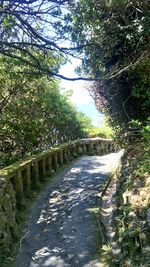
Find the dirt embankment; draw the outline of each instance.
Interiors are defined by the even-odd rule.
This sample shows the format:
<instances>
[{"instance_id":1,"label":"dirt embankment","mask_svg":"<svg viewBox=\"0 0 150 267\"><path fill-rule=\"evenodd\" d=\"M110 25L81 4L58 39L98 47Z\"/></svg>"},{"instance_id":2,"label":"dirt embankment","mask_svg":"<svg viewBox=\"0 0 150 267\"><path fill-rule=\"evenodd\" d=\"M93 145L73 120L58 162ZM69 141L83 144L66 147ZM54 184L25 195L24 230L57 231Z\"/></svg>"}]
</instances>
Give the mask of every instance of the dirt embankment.
<instances>
[{"instance_id":1,"label":"dirt embankment","mask_svg":"<svg viewBox=\"0 0 150 267\"><path fill-rule=\"evenodd\" d=\"M150 175L149 168L150 164L149 151L149 147L142 143L132 144L127 150L122 161L122 167L116 179L113 179L108 187L104 196L103 197L101 205L102 209L101 213L102 225L105 230L104 242L101 251L102 256L106 266L117 267L115 266L128 267L146 267L150 266L150 189ZM106 217L109 221L109 224L105 223Z\"/></svg>"}]
</instances>

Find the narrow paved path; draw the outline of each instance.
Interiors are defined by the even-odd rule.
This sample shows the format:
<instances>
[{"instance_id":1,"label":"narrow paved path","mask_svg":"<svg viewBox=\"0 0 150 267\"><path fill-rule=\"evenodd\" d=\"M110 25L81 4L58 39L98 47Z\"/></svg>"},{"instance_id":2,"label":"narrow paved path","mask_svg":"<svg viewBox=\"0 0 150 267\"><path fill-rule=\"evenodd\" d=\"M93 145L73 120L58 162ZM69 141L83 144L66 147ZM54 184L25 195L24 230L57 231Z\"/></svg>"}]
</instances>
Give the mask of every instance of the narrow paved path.
<instances>
[{"instance_id":1,"label":"narrow paved path","mask_svg":"<svg viewBox=\"0 0 150 267\"><path fill-rule=\"evenodd\" d=\"M28 221L26 223L25 235L20 244L20 251L18 255L15 267L96 267L100 266L98 253L99 243L99 231L97 221L94 214L98 205L98 198L97 194L101 192L102 185L108 178L108 173L113 170L119 158L119 153L113 153L103 156L85 156L80 158L69 167L66 167L64 171L53 178L47 188L46 191L41 194L33 205L31 211Z\"/></svg>"}]
</instances>

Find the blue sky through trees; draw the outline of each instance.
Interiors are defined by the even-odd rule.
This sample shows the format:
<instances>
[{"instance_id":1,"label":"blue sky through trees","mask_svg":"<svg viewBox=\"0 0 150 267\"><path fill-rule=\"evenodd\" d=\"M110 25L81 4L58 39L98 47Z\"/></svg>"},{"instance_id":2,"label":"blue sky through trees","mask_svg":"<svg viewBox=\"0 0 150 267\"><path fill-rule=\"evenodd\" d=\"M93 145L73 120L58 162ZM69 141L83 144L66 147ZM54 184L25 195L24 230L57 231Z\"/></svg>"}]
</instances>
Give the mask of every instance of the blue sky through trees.
<instances>
[{"instance_id":1,"label":"blue sky through trees","mask_svg":"<svg viewBox=\"0 0 150 267\"><path fill-rule=\"evenodd\" d=\"M77 110L84 113L93 120L92 121L92 122L94 126L101 126L104 120L104 115L98 111L97 110L93 100L88 91L88 86L90 86L90 82L80 81L76 81L72 82L64 80L62 80L60 85L61 87L62 88L66 90L72 90L73 93L71 97L71 101L76 105ZM60 72L62 74L65 76L70 77L75 77L76 75L74 69L78 66L80 65L80 60L76 59L72 59L72 63L68 63L65 65L61 67Z\"/></svg>"}]
</instances>

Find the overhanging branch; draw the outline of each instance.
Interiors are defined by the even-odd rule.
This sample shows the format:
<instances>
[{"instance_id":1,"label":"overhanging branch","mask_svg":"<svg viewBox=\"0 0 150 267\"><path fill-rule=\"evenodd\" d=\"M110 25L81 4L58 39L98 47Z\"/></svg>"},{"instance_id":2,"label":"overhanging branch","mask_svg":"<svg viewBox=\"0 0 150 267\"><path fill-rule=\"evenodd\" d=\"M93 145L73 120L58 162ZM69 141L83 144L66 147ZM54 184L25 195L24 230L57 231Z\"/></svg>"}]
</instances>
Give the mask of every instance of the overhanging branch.
<instances>
[{"instance_id":1,"label":"overhanging branch","mask_svg":"<svg viewBox=\"0 0 150 267\"><path fill-rule=\"evenodd\" d=\"M63 75L48 69L49 68L44 68L43 65L42 67L38 61L38 66L34 63L32 63L29 61L25 59L20 57L21 56L14 55L8 52L5 52L0 50L0 53L8 57L10 57L18 60L22 62L27 66L31 66L34 70L37 70L42 73L48 76L49 77L54 77L62 79L69 81L97 81L101 79L97 78L91 78L89 77L90 78L84 77L67 77ZM28 73L25 71L23 72L21 73ZM32 72L31 70L30 75Z\"/></svg>"}]
</instances>

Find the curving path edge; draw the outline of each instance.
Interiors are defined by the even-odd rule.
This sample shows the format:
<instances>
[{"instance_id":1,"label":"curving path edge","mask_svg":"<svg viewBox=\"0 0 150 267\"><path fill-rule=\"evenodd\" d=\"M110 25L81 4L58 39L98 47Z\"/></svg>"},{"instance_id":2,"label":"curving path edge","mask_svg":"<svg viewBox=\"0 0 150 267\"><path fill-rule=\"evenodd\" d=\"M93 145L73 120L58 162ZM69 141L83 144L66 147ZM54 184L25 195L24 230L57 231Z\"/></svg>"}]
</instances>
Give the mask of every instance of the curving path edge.
<instances>
[{"instance_id":1,"label":"curving path edge","mask_svg":"<svg viewBox=\"0 0 150 267\"><path fill-rule=\"evenodd\" d=\"M84 156L80 158L51 180L45 191L40 195L32 206L28 220L26 222L24 232L24 237L21 243L16 262L14 267L99 267L101 266L98 252L100 241L98 225L95 214L98 208L98 195L102 190L104 185L107 181L111 172L116 168L119 163L121 157L120 152L116 153L113 153L102 156Z\"/></svg>"}]
</instances>

